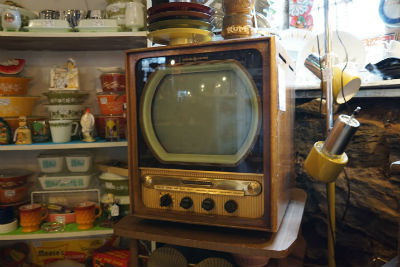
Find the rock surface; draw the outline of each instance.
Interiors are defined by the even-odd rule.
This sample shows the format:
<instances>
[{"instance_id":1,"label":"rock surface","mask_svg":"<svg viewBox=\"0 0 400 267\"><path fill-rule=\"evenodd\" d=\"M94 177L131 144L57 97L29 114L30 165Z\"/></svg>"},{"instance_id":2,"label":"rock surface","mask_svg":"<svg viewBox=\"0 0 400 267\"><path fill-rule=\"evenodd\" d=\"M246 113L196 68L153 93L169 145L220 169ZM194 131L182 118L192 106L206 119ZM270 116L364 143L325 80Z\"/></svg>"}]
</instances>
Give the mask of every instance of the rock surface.
<instances>
[{"instance_id":1,"label":"rock surface","mask_svg":"<svg viewBox=\"0 0 400 267\"><path fill-rule=\"evenodd\" d=\"M400 158L400 99L395 98L390 99L357 99L349 102L349 107L345 110L336 107L336 116L340 114L350 114L355 107L361 106L362 110L357 118L362 124L345 150L350 160L343 171L336 180L336 258L337 266L383 266L383 260L389 260L396 256L398 232L400 213L400 174L390 172L390 164L395 160ZM325 140L325 117L319 109L319 99L303 103L297 103L295 127L296 131L295 137L297 186L306 190L308 197L304 215L302 233L307 243L306 264L327 264L327 237L328 231L326 221L327 208L326 191L326 184L315 181L303 170L303 163L314 143Z\"/></svg>"}]
</instances>

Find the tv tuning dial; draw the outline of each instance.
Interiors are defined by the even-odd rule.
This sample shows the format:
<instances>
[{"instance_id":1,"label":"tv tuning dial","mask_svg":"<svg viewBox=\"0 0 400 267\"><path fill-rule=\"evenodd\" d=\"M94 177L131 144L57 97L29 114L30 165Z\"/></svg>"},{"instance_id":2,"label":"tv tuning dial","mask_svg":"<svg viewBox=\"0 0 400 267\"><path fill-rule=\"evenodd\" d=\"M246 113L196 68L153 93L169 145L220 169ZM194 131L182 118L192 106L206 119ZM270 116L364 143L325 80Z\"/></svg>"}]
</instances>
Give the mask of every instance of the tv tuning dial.
<instances>
[{"instance_id":1,"label":"tv tuning dial","mask_svg":"<svg viewBox=\"0 0 400 267\"><path fill-rule=\"evenodd\" d=\"M224 207L226 211L226 212L231 213L235 212L237 209L238 207L238 203L237 205L236 201L232 200L228 200L224 205Z\"/></svg>"},{"instance_id":2,"label":"tv tuning dial","mask_svg":"<svg viewBox=\"0 0 400 267\"><path fill-rule=\"evenodd\" d=\"M213 209L215 205L214 199L213 201L211 198L207 198L203 200L201 206L204 210L209 211Z\"/></svg>"},{"instance_id":3,"label":"tv tuning dial","mask_svg":"<svg viewBox=\"0 0 400 267\"><path fill-rule=\"evenodd\" d=\"M172 198L169 194L165 194L161 196L160 199L160 206L163 207L167 207L171 205L172 203Z\"/></svg>"},{"instance_id":4,"label":"tv tuning dial","mask_svg":"<svg viewBox=\"0 0 400 267\"><path fill-rule=\"evenodd\" d=\"M192 207L193 206L193 202L191 198L189 197L185 197L181 199L180 203L180 207L185 208L183 209L188 209Z\"/></svg>"}]
</instances>

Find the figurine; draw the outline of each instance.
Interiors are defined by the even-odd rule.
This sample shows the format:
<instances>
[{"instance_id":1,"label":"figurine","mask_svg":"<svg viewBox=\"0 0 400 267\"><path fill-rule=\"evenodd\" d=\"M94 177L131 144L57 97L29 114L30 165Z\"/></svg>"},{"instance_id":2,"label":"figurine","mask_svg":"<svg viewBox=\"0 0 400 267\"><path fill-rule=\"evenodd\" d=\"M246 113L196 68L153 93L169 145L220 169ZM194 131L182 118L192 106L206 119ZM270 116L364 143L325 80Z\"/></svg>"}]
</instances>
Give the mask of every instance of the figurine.
<instances>
[{"instance_id":1,"label":"figurine","mask_svg":"<svg viewBox=\"0 0 400 267\"><path fill-rule=\"evenodd\" d=\"M94 126L95 122L94 116L90 113L90 108L88 108L85 113L86 114L83 114L81 118L80 123L82 127L82 131L83 137L82 141L89 142L94 142L95 140L93 137Z\"/></svg>"},{"instance_id":2,"label":"figurine","mask_svg":"<svg viewBox=\"0 0 400 267\"><path fill-rule=\"evenodd\" d=\"M11 129L6 121L2 118L0 118L0 145L5 145L10 144L11 140Z\"/></svg>"},{"instance_id":3,"label":"figurine","mask_svg":"<svg viewBox=\"0 0 400 267\"><path fill-rule=\"evenodd\" d=\"M13 140L17 145L24 144L32 144L31 130L29 129L27 125L27 121L25 116L20 116L19 119L19 126L15 131Z\"/></svg>"},{"instance_id":4,"label":"figurine","mask_svg":"<svg viewBox=\"0 0 400 267\"><path fill-rule=\"evenodd\" d=\"M62 67L53 67L50 72L50 90L78 90L79 88L79 81L78 70L76 66L75 60L71 58L70 57L67 61L66 65Z\"/></svg>"}]
</instances>

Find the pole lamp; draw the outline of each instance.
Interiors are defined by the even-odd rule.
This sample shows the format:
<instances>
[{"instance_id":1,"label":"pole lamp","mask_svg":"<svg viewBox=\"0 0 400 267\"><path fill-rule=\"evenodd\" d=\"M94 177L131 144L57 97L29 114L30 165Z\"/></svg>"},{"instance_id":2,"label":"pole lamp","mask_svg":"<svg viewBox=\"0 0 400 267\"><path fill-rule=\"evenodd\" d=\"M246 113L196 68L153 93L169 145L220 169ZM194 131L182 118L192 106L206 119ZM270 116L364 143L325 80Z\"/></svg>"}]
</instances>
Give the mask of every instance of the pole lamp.
<instances>
[{"instance_id":1,"label":"pole lamp","mask_svg":"<svg viewBox=\"0 0 400 267\"><path fill-rule=\"evenodd\" d=\"M326 129L327 137L325 141L319 141L314 144L304 163L304 168L315 180L326 183L326 187L328 203L328 262L329 266L336 266L335 259L335 180L348 162L348 158L344 150L351 138L361 124L354 118L361 108L358 107L351 116L341 114L333 124L333 101L339 104L345 103L358 92L361 82L360 78L349 74L337 67L332 65L333 58L332 51L332 42L329 18L329 0L324 0L325 30L324 28L325 43L324 47L325 53L322 67L319 58L317 61L315 56L311 55L305 60L305 65L309 70L320 78L322 82L322 88L325 94L326 100Z\"/></svg>"}]
</instances>

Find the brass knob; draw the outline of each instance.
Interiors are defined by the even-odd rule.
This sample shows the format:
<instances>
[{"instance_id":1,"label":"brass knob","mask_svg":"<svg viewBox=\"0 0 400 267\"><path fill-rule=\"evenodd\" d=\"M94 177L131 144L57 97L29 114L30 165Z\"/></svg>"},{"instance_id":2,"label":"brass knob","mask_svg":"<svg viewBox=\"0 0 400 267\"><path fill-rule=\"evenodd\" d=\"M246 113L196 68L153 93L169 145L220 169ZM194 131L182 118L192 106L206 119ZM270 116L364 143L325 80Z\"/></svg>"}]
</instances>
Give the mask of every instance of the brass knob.
<instances>
[{"instance_id":1,"label":"brass knob","mask_svg":"<svg viewBox=\"0 0 400 267\"><path fill-rule=\"evenodd\" d=\"M143 185L146 187L152 187L153 183L152 178L149 176L145 176L143 179Z\"/></svg>"},{"instance_id":2,"label":"brass knob","mask_svg":"<svg viewBox=\"0 0 400 267\"><path fill-rule=\"evenodd\" d=\"M248 185L247 189L250 194L255 195L259 194L261 191L261 187L260 183L256 182L250 182Z\"/></svg>"}]
</instances>

